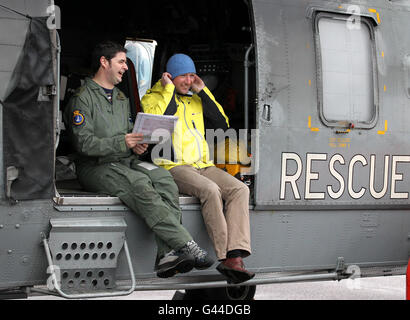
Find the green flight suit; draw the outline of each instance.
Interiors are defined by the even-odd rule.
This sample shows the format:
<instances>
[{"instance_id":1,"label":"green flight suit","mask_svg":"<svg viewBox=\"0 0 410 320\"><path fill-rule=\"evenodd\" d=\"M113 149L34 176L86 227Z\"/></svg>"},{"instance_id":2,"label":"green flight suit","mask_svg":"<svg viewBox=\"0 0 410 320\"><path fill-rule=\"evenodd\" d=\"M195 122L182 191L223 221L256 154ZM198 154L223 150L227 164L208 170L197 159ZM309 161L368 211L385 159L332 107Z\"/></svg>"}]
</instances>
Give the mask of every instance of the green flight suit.
<instances>
[{"instance_id":1,"label":"green flight suit","mask_svg":"<svg viewBox=\"0 0 410 320\"><path fill-rule=\"evenodd\" d=\"M178 188L169 172L159 167L150 170L140 165L144 165L132 151L126 147L125 135L131 131L133 126L130 116L129 102L125 95L118 89L114 88L111 104L102 87L90 79L86 79L85 84L77 90L66 109L65 115L65 123L70 131L74 147L77 152L76 167L79 181L86 190L116 196L145 221L150 229L154 232L158 248L158 258L172 249L178 250L193 238L181 224L181 212L179 206L179 199Z\"/></svg>"}]
</instances>

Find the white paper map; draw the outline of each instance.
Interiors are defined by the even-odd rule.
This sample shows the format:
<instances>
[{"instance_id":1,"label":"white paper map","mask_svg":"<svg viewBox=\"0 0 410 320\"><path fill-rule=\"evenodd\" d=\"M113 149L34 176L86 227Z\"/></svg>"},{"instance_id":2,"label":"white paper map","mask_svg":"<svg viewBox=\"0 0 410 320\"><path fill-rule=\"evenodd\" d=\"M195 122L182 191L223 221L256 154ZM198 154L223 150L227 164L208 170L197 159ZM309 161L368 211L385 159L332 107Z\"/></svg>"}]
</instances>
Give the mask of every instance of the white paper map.
<instances>
[{"instance_id":1,"label":"white paper map","mask_svg":"<svg viewBox=\"0 0 410 320\"><path fill-rule=\"evenodd\" d=\"M133 130L133 133L141 133L144 135L144 139L141 143L156 143L160 142L160 137L164 138L169 138L172 134L174 130L178 117L176 116L162 115L158 115L150 114L139 112L137 115Z\"/></svg>"}]
</instances>

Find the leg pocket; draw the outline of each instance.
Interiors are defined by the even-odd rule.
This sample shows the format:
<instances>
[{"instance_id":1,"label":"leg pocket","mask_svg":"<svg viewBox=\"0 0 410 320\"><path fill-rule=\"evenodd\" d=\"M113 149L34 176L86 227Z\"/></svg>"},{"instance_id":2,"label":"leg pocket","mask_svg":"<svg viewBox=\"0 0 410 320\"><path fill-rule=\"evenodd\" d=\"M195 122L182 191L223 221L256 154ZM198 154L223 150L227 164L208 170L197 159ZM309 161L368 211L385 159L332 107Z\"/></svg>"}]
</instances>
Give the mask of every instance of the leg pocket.
<instances>
[{"instance_id":1,"label":"leg pocket","mask_svg":"<svg viewBox=\"0 0 410 320\"><path fill-rule=\"evenodd\" d=\"M140 162L134 161L132 165L132 168L147 175L156 191L161 195L162 199L174 208L179 210L179 195L178 188L171 174L166 170L160 167L157 167L149 171L144 164Z\"/></svg>"}]
</instances>

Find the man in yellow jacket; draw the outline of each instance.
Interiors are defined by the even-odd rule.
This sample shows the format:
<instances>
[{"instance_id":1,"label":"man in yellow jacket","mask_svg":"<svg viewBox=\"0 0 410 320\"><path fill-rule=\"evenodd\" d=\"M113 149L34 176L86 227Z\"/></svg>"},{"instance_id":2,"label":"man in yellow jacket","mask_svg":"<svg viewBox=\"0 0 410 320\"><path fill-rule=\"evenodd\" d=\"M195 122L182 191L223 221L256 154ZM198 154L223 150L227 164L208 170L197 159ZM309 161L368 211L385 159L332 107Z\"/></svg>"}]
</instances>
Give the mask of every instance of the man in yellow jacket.
<instances>
[{"instance_id":1,"label":"man in yellow jacket","mask_svg":"<svg viewBox=\"0 0 410 320\"><path fill-rule=\"evenodd\" d=\"M180 193L192 195L200 199L202 209L202 213L208 233L213 243L217 257L220 262L216 269L227 277L228 282L239 283L246 281L254 277L254 273L246 270L242 258L251 255L249 215L249 190L247 186L237 179L215 166L209 156L209 148L205 138L205 128L220 128L225 130L229 128L229 121L222 108L197 74L194 63L190 57L184 54L175 54L168 61L166 70L161 79L146 93L141 102L144 113L179 116L172 138L172 150L170 159L161 158L153 159L155 163L169 170L178 186ZM222 202L225 201L225 213Z\"/></svg>"}]
</instances>

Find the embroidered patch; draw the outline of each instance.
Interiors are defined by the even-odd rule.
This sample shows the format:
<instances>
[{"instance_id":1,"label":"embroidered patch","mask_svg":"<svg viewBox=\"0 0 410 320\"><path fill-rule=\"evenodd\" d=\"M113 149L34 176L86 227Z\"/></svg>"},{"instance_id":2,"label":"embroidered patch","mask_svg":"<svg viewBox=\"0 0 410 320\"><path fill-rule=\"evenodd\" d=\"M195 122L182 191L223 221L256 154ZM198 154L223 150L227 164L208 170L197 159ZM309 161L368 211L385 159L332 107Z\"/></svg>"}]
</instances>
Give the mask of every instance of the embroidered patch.
<instances>
[{"instance_id":1,"label":"embroidered patch","mask_svg":"<svg viewBox=\"0 0 410 320\"><path fill-rule=\"evenodd\" d=\"M85 119L83 115L81 114L79 110L75 110L73 113L73 124L77 126L81 125L83 124Z\"/></svg>"}]
</instances>

